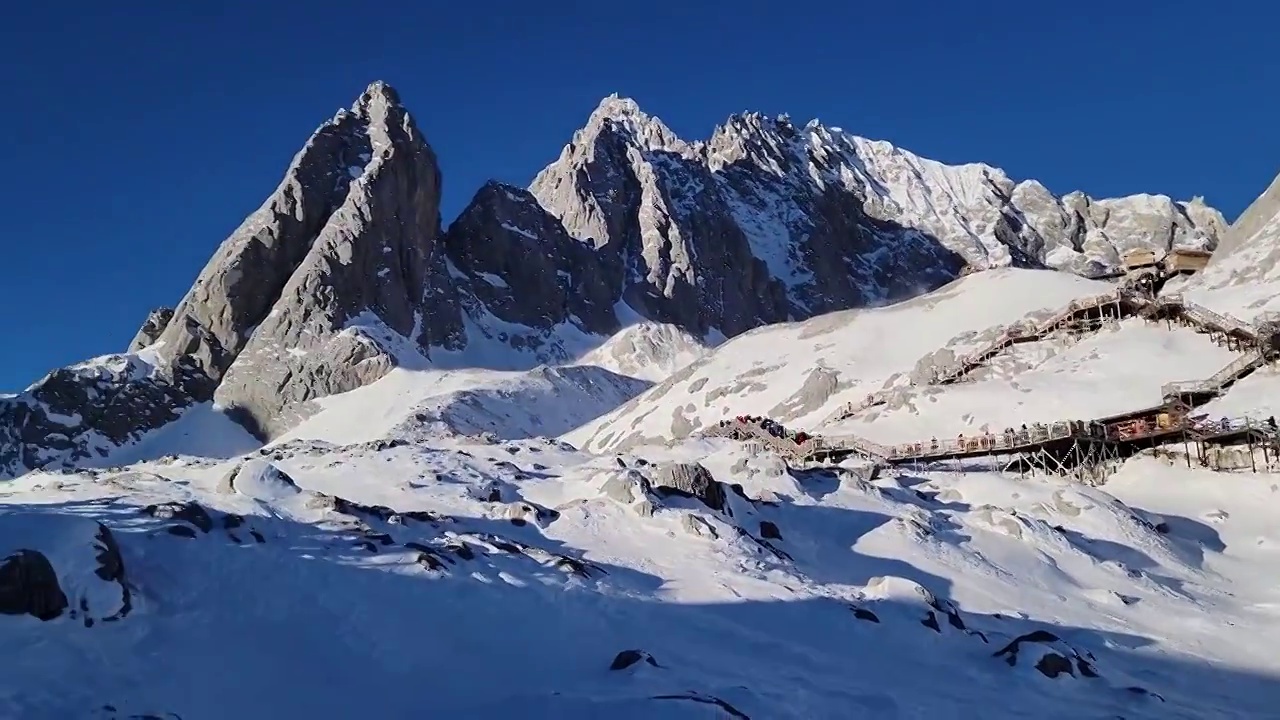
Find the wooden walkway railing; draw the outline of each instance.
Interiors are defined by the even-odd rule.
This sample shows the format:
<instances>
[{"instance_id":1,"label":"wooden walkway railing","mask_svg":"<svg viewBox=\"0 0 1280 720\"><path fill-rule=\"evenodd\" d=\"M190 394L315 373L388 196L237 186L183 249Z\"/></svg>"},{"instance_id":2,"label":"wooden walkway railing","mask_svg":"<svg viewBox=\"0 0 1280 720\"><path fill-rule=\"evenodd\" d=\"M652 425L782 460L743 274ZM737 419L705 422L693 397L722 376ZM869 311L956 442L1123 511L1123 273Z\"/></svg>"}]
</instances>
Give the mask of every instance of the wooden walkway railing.
<instances>
[{"instance_id":1,"label":"wooden walkway railing","mask_svg":"<svg viewBox=\"0 0 1280 720\"><path fill-rule=\"evenodd\" d=\"M985 433L973 436L958 436L953 439L941 440L933 438L926 442L915 442L898 444L887 448L886 460L892 461L928 461L935 458L951 457L959 455L979 455L1010 454L1041 447L1046 444L1075 437L1085 438L1096 436L1085 422L1063 421L1044 425L1033 426L1024 431L1007 431L1003 433Z\"/></svg>"},{"instance_id":2,"label":"wooden walkway railing","mask_svg":"<svg viewBox=\"0 0 1280 720\"><path fill-rule=\"evenodd\" d=\"M1125 442L1185 431L1194 439L1232 435L1251 423L1248 418L1234 419L1225 424L1205 423L1173 409L1187 395L1217 395L1243 377L1266 364L1272 353L1256 346L1266 344L1261 335L1280 331L1280 313L1264 313L1251 324L1188 302L1179 294L1153 300L1121 290L1074 301L1040 324L1023 323L1007 328L993 341L961 359L961 363L932 381L938 385L963 375L1020 338L1045 336L1083 311L1122 301L1148 309L1174 309L1192 324L1206 330L1242 335L1254 340L1253 347L1205 380L1171 382L1160 387L1165 405L1151 410L1162 419L1134 420L1105 425L1098 421L1064 421L1036 425L1028 430L970 436L959 435L953 440L932 440L886 446L856 436L826 437L804 434L804 442L797 442L792 434L775 435L756 422L734 421L706 429L702 434L755 442L787 458L803 460L834 452L856 454L885 465L961 456L1016 454L1073 438L1115 442ZM883 404L898 387L870 393L858 408ZM1261 432L1274 441L1278 438L1273 427L1253 423L1248 432Z\"/></svg>"},{"instance_id":3,"label":"wooden walkway railing","mask_svg":"<svg viewBox=\"0 0 1280 720\"><path fill-rule=\"evenodd\" d=\"M1237 381L1261 367L1267 362L1262 352L1254 349L1237 358L1209 378L1203 380L1181 381L1164 384L1161 389L1162 396L1166 401L1189 395L1219 395Z\"/></svg>"},{"instance_id":4,"label":"wooden walkway railing","mask_svg":"<svg viewBox=\"0 0 1280 720\"><path fill-rule=\"evenodd\" d=\"M1229 315L1216 312L1196 303L1188 301L1180 294L1163 296L1154 300L1126 290L1119 290L1073 301L1049 318L1038 324L1021 323L1007 328L994 340L957 360L956 364L936 375L929 384L948 384L969 373L1020 339L1033 338L1040 339L1054 332L1081 312L1114 303L1125 303L1140 307L1140 312L1160 309L1171 309L1179 313L1191 324L1203 330L1237 334L1255 342L1259 335L1258 329L1263 323L1280 324L1280 313L1269 313L1260 316L1251 324Z\"/></svg>"},{"instance_id":5,"label":"wooden walkway railing","mask_svg":"<svg viewBox=\"0 0 1280 720\"><path fill-rule=\"evenodd\" d=\"M774 436L755 423L732 422L725 426L715 426L704 431L703 436L722 437L755 444L789 460L805 461L834 453L855 454L883 465L895 465L933 462L947 458L1010 455L1032 452L1070 440L1105 442L1125 444L1161 436L1167 437L1185 432L1186 438L1193 441L1210 440L1247 433L1280 444L1280 433L1268 424L1248 417L1229 418L1226 422L1182 414L1161 414L1161 420L1132 420L1105 425L1095 421L1065 421L1034 425L1025 430L1013 430L947 439L903 443L887 446L853 436L831 437L807 436L803 443L797 443L791 436Z\"/></svg>"},{"instance_id":6,"label":"wooden walkway railing","mask_svg":"<svg viewBox=\"0 0 1280 720\"><path fill-rule=\"evenodd\" d=\"M1018 341L1028 338L1041 338L1051 333L1083 311L1130 299L1130 295L1122 290L1115 291L1073 301L1045 320L1037 324L1029 321L1025 321L1009 326L990 342L976 350L958 359L955 365L934 377L930 384L947 384L970 372L992 357Z\"/></svg>"}]
</instances>

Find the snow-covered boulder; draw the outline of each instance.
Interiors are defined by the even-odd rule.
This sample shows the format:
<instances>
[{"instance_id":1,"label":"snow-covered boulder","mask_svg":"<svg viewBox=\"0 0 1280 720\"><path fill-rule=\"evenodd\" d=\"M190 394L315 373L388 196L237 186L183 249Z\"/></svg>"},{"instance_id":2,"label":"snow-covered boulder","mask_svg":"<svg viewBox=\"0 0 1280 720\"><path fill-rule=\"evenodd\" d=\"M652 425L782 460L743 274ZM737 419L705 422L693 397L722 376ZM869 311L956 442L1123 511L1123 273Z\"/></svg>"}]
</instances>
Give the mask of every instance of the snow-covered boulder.
<instances>
[{"instance_id":1,"label":"snow-covered boulder","mask_svg":"<svg viewBox=\"0 0 1280 720\"><path fill-rule=\"evenodd\" d=\"M219 491L225 493L235 493L263 500L279 500L297 495L302 491L290 476L271 462L258 458L253 458L243 463L229 472L223 479L219 486Z\"/></svg>"},{"instance_id":2,"label":"snow-covered boulder","mask_svg":"<svg viewBox=\"0 0 1280 720\"><path fill-rule=\"evenodd\" d=\"M132 609L131 591L126 581L124 562L115 538L107 527L90 518L51 512L0 512L0 582L0 615L29 615L46 621L65 616L80 620L88 627L99 621L114 621L125 617Z\"/></svg>"}]
</instances>

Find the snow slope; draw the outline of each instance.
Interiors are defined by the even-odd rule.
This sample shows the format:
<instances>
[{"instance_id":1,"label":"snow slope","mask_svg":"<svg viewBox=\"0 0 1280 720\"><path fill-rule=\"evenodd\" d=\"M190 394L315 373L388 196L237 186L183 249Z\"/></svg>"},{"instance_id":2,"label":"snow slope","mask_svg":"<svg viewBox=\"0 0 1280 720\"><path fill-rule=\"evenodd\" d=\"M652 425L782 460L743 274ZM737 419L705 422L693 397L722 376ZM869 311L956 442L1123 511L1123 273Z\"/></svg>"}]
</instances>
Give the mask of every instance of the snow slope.
<instances>
[{"instance_id":1,"label":"snow slope","mask_svg":"<svg viewBox=\"0 0 1280 720\"><path fill-rule=\"evenodd\" d=\"M621 375L642 379L656 384L709 353L709 348L691 334L673 325L641 321L627 327L578 360L577 364L597 366Z\"/></svg>"},{"instance_id":2,"label":"snow slope","mask_svg":"<svg viewBox=\"0 0 1280 720\"><path fill-rule=\"evenodd\" d=\"M1127 321L1071 343L1021 344L966 383L904 392L906 400L830 425L832 412L887 382L903 383L914 366L946 344L960 352L977 346L999 326L1111 287L1059 273L1002 269L969 277L905 304L756 330L708 351L657 328L633 329L575 365L522 371L396 369L366 387L320 400L318 412L264 449L228 431L217 411L199 406L107 467L25 474L0 489L0 717L333 718L337 717L596 718L1273 718L1280 685L1280 592L1271 580L1280 564L1280 509L1272 473L1217 473L1147 456L1130 460L1100 489L1044 476L893 472L872 479L841 468L791 469L770 453L722 439L673 439L676 413L703 424L737 413L771 414L819 432L854 432L885 441L1124 410L1157 402L1161 382L1209 376L1234 355L1190 331ZM25 581L41 577L40 552L66 601L63 613L45 622L13 608L36 590L14 594L11 558L19 550ZM1268 412L1275 372L1266 368L1236 386L1215 404L1242 413ZM711 477L679 484L672 463L696 463ZM658 370L693 362L648 390ZM623 426L637 437L605 438ZM40 607L58 604L47 586Z\"/></svg>"},{"instance_id":3,"label":"snow slope","mask_svg":"<svg viewBox=\"0 0 1280 720\"><path fill-rule=\"evenodd\" d=\"M905 374L922 358L949 344L959 354L976 348L993 327L1023 320L1029 312L1058 309L1074 299L1114 290L1113 286L1057 272L1003 269L968 276L925 296L883 308L833 313L804 322L770 326L736 337L617 410L564 436L566 440L593 451L624 448L681 437L728 417L744 414L767 415L802 428L824 422L839 407L863 398L889 381L906 383Z\"/></svg>"},{"instance_id":4,"label":"snow slope","mask_svg":"<svg viewBox=\"0 0 1280 720\"><path fill-rule=\"evenodd\" d=\"M1161 404L1163 383L1206 378L1234 360L1238 355L1187 328L1162 326L1133 319L1064 347L1054 341L1014 346L1015 352L997 359L995 373L975 371L978 381L928 388L910 396L906 406L874 408L824 430L835 435L850 433L886 444L920 441L931 437L952 438L961 433L971 435L989 431L996 434L1025 423L1093 419ZM1018 369L1012 372L1002 371L1002 365Z\"/></svg>"},{"instance_id":5,"label":"snow slope","mask_svg":"<svg viewBox=\"0 0 1280 720\"><path fill-rule=\"evenodd\" d=\"M791 473L768 456L749 456L731 444L695 449L719 480L742 483L744 498L730 491L726 513L678 497L656 498L651 516L620 487L653 469L635 458L590 457L543 440L491 444L445 440L433 445L288 443L224 481L233 464L186 460L145 464L120 472L28 476L9 484L0 515L0 537L7 545L83 555L86 518L112 529L132 592L128 617L90 627L70 618L0 617L7 651L0 662L0 715L25 718L108 717L171 712L183 718L416 717L425 704L442 717L828 718L859 717L1266 717L1274 698L1279 595L1256 570L1273 559L1280 525L1267 481L1249 475L1235 481L1242 496L1223 494L1219 477L1137 463L1114 485L1130 506L1101 490L1053 481L1022 482L988 475L895 476L870 483L825 472ZM1046 678L1030 666L1050 650L1084 663L1092 676ZM1013 668L994 653L1034 630L1058 639L1022 644ZM1159 491L1171 471L1189 488L1175 498ZM620 652L643 651L635 665L610 671ZM83 562L59 569L69 578L93 577ZM177 514L150 505L167 502L199 503ZM36 516L46 532L18 534Z\"/></svg>"}]
</instances>

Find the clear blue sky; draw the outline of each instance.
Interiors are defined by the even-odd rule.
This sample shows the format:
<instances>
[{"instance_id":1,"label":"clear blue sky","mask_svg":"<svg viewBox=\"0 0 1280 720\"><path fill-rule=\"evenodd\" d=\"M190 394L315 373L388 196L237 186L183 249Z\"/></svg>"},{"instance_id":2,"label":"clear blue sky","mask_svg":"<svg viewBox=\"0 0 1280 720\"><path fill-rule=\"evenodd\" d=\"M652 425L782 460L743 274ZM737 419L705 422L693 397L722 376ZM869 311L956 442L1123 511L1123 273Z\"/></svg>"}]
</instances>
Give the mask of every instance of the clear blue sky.
<instances>
[{"instance_id":1,"label":"clear blue sky","mask_svg":"<svg viewBox=\"0 0 1280 720\"><path fill-rule=\"evenodd\" d=\"M781 3L751 0L480 2L158 2L72 2L10 4L0 17L0 76L7 104L0 116L3 155L0 292L0 390L17 391L52 367L123 349L151 307L176 304L219 242L272 191L292 156L316 126L378 78L396 86L440 157L444 173L446 224L487 177L524 185L552 159L604 94L628 94L686 138L704 137L731 112L749 110L817 118L859 135L888 140L939 161L989 161L1017 178L1036 177L1057 193L1080 189L1098 197L1148 191L1186 199L1200 193L1232 219L1280 172L1280 133L1276 129L1280 65L1273 45L1280 9L1259 0L914 1Z\"/></svg>"}]
</instances>

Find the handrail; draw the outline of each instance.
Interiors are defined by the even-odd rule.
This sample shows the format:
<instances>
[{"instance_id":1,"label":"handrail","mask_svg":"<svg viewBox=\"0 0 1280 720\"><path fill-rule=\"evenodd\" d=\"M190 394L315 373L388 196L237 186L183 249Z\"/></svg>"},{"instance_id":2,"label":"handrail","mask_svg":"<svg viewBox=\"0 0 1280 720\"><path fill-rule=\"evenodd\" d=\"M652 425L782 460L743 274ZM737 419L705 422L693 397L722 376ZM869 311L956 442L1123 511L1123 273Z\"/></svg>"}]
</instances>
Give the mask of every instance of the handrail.
<instances>
[{"instance_id":1,"label":"handrail","mask_svg":"<svg viewBox=\"0 0 1280 720\"><path fill-rule=\"evenodd\" d=\"M1026 431L1008 431L997 434L988 432L973 436L959 436L952 440L942 440L932 439L926 442L902 443L889 448L888 458L923 458L971 452L1013 449L1081 435L1089 435L1086 423L1075 421L1060 421L1049 424L1033 426Z\"/></svg>"},{"instance_id":2,"label":"handrail","mask_svg":"<svg viewBox=\"0 0 1280 720\"><path fill-rule=\"evenodd\" d=\"M1225 423L1220 420L1210 420L1206 419L1190 422L1190 429L1204 436L1221 435L1248 429L1256 429L1263 432L1267 432L1266 428L1259 424L1252 422L1249 417L1242 418L1224 418Z\"/></svg>"},{"instance_id":3,"label":"handrail","mask_svg":"<svg viewBox=\"0 0 1280 720\"><path fill-rule=\"evenodd\" d=\"M1162 398L1171 398L1182 394L1204 392L1210 392L1214 390L1211 384L1205 380L1193 380L1189 381L1179 381L1167 383L1161 386Z\"/></svg>"},{"instance_id":4,"label":"handrail","mask_svg":"<svg viewBox=\"0 0 1280 720\"><path fill-rule=\"evenodd\" d=\"M798 459L805 459L823 451L849 451L863 455L877 462L922 460L971 453L989 455L1003 451L1012 452L1058 440L1075 437L1127 441L1185 430L1201 437L1211 437L1251 429L1280 440L1280 433L1248 418L1231 418L1226 422L1194 419L1186 415L1170 414L1166 422L1127 422L1105 427L1091 421L1064 421L1033 425L1025 431L1008 430L1002 433L987 432L972 436L961 435L952 440L935 440L884 446L864 438L849 436L830 438L814 435L808 436L804 444L797 443L789 437L773 436L755 423L732 422L728 425L708 427L703 434L710 436L724 435L733 439L759 442L780 454Z\"/></svg>"},{"instance_id":5,"label":"handrail","mask_svg":"<svg viewBox=\"0 0 1280 720\"><path fill-rule=\"evenodd\" d=\"M1203 324L1216 326L1226 331L1243 331L1248 332L1251 328L1244 322L1234 317L1216 312L1202 305L1187 301L1183 306L1183 311L1189 316L1201 316ZM1206 318L1209 322L1203 322Z\"/></svg>"},{"instance_id":6,"label":"handrail","mask_svg":"<svg viewBox=\"0 0 1280 720\"><path fill-rule=\"evenodd\" d=\"M965 374L992 354L998 351L1015 339L1039 336L1049 333L1059 324L1081 310L1099 306L1124 299L1126 295L1122 289L1070 301L1065 307L1039 323L1029 320L1018 321L1007 326L996 338L972 352L958 358L956 363L948 369L939 373L935 377L936 384Z\"/></svg>"},{"instance_id":7,"label":"handrail","mask_svg":"<svg viewBox=\"0 0 1280 720\"><path fill-rule=\"evenodd\" d=\"M1171 382L1161 386L1162 397L1169 398L1181 394L1220 391L1224 385L1236 379L1247 370L1251 369L1265 361L1262 356L1257 350L1238 357L1206 379Z\"/></svg>"},{"instance_id":8,"label":"handrail","mask_svg":"<svg viewBox=\"0 0 1280 720\"><path fill-rule=\"evenodd\" d=\"M1255 367L1263 361L1261 354L1255 351L1241 356L1220 370L1208 379L1209 383L1219 386L1236 379L1246 370Z\"/></svg>"},{"instance_id":9,"label":"handrail","mask_svg":"<svg viewBox=\"0 0 1280 720\"><path fill-rule=\"evenodd\" d=\"M1167 409L1158 411L1158 420L1128 421L1104 427L1092 421L1063 421L1036 425L1025 431L1008 431L999 434L987 433L967 437L962 434L951 440L908 443L886 446L853 435L836 438L807 435L804 443L797 443L791 435L776 436L755 423L734 422L705 429L704 435L724 435L736 439L743 437L758 441L782 454L804 459L822 451L852 451L876 461L924 459L969 453L992 454L1002 450L1013 451L1075 436L1125 441L1184 429L1204 435L1221 434L1251 428L1280 440L1280 432L1261 425L1250 425L1250 420L1228 420L1226 424L1198 421ZM1215 325L1221 329L1253 333L1253 329L1271 323L1280 323L1280 312L1263 313L1254 318L1252 326L1228 315L1220 314L1194 303L1187 303L1180 294L1164 296L1153 300L1129 295L1123 289L1073 301L1062 310L1039 324L1026 320L1008 325L996 339L974 352L959 359L959 363L948 370L935 375L935 382L963 374L1014 339L1024 337L1027 332L1042 336L1052 331L1056 325L1080 310L1124 299L1149 306L1180 306L1184 317L1203 325ZM1162 395L1167 402L1181 394L1201 392L1218 393L1227 385L1268 360L1262 350L1254 349L1235 359L1207 379L1171 382L1161 386ZM864 408L885 402L896 387L870 392L860 406ZM854 403L844 406L852 411Z\"/></svg>"}]
</instances>

